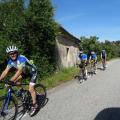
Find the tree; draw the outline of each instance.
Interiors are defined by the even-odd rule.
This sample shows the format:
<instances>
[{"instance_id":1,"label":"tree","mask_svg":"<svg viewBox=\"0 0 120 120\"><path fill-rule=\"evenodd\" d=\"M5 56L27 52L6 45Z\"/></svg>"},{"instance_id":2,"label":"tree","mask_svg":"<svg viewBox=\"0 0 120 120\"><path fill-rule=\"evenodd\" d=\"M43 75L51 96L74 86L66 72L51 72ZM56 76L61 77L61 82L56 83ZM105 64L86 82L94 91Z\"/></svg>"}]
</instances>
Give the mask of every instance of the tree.
<instances>
[{"instance_id":1,"label":"tree","mask_svg":"<svg viewBox=\"0 0 120 120\"><path fill-rule=\"evenodd\" d=\"M3 0L0 4L0 18L1 16L0 23L0 43L2 43L3 47L1 48L0 49L5 50L5 47L11 44L16 44L22 53L24 53L29 59L33 59L38 67L38 72L40 73L40 77L45 76L51 73L55 67L55 58L54 56L55 40L57 32L57 25L54 20L53 17L53 13L54 11L51 3L50 0L29 0L30 2L26 8L24 8L24 0ZM3 46L3 40L7 42ZM5 60L4 54L4 52L2 55Z\"/></svg>"}]
</instances>

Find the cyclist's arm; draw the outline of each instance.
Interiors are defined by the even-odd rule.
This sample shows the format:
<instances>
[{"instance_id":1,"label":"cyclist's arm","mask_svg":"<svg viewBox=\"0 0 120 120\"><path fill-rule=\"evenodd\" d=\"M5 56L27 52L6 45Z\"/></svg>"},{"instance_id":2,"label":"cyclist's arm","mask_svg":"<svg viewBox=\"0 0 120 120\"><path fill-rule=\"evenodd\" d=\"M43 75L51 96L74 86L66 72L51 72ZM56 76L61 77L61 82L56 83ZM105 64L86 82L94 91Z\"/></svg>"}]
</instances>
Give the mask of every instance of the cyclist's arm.
<instances>
[{"instance_id":1,"label":"cyclist's arm","mask_svg":"<svg viewBox=\"0 0 120 120\"><path fill-rule=\"evenodd\" d=\"M23 70L23 68L19 68L15 74L11 79L11 81L17 82L16 81L19 76L20 76Z\"/></svg>"},{"instance_id":2,"label":"cyclist's arm","mask_svg":"<svg viewBox=\"0 0 120 120\"><path fill-rule=\"evenodd\" d=\"M22 74L24 66L25 66L25 62L21 62L21 64L19 65L17 70L15 74L11 79L11 81L16 82L18 77Z\"/></svg>"},{"instance_id":3,"label":"cyclist's arm","mask_svg":"<svg viewBox=\"0 0 120 120\"><path fill-rule=\"evenodd\" d=\"M8 73L10 69L11 68L7 66L6 68L2 73L0 77L0 80L3 80Z\"/></svg>"}]
</instances>

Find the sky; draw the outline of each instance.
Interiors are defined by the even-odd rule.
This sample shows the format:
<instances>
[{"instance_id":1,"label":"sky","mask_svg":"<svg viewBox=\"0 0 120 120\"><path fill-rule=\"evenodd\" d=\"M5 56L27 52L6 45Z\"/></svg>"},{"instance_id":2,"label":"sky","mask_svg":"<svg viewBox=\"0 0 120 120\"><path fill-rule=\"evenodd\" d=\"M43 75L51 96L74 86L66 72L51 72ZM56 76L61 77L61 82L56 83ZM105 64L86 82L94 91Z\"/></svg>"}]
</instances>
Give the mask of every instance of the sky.
<instances>
[{"instance_id":1,"label":"sky","mask_svg":"<svg viewBox=\"0 0 120 120\"><path fill-rule=\"evenodd\" d=\"M79 38L82 36L88 37L92 36L96 36L100 38L98 39L101 41L107 40L111 41L120 40L120 0L52 0L52 3L55 10L54 17L55 21L59 23L62 26L70 33L76 37Z\"/></svg>"}]
</instances>

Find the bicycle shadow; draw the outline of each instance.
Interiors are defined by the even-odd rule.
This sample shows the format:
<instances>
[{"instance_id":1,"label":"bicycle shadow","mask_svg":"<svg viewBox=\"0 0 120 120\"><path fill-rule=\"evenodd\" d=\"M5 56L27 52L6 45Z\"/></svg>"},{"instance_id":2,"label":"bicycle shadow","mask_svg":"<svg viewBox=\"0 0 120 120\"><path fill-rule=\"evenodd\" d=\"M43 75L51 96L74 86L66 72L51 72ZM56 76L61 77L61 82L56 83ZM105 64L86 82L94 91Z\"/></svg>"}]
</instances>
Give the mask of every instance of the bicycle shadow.
<instances>
[{"instance_id":1,"label":"bicycle shadow","mask_svg":"<svg viewBox=\"0 0 120 120\"><path fill-rule=\"evenodd\" d=\"M102 67L98 67L97 69L103 71L106 69Z\"/></svg>"},{"instance_id":2,"label":"bicycle shadow","mask_svg":"<svg viewBox=\"0 0 120 120\"><path fill-rule=\"evenodd\" d=\"M96 75L94 71L89 71L88 74L90 76Z\"/></svg>"},{"instance_id":3,"label":"bicycle shadow","mask_svg":"<svg viewBox=\"0 0 120 120\"><path fill-rule=\"evenodd\" d=\"M83 79L83 76L81 75L78 75L74 76L74 79L81 83L82 83Z\"/></svg>"},{"instance_id":4,"label":"bicycle shadow","mask_svg":"<svg viewBox=\"0 0 120 120\"><path fill-rule=\"evenodd\" d=\"M43 95L37 95L37 101L38 107L34 115L35 116L41 109L42 108L48 103L49 99L50 98L47 98ZM17 117L18 115L17 120L21 120L24 116L27 112L28 114L28 111L27 111L20 107L22 107L22 104L19 108L19 111Z\"/></svg>"},{"instance_id":5,"label":"bicycle shadow","mask_svg":"<svg viewBox=\"0 0 120 120\"><path fill-rule=\"evenodd\" d=\"M77 80L80 84L88 79L83 78L83 75L77 75L73 77L75 78L73 79Z\"/></svg>"},{"instance_id":6,"label":"bicycle shadow","mask_svg":"<svg viewBox=\"0 0 120 120\"><path fill-rule=\"evenodd\" d=\"M39 109L42 108L48 103L49 99L44 96L45 95L37 95L37 100L39 108Z\"/></svg>"},{"instance_id":7,"label":"bicycle shadow","mask_svg":"<svg viewBox=\"0 0 120 120\"><path fill-rule=\"evenodd\" d=\"M107 108L103 110L99 113L97 115L94 120L120 120L120 108L112 107L114 108Z\"/></svg>"}]
</instances>

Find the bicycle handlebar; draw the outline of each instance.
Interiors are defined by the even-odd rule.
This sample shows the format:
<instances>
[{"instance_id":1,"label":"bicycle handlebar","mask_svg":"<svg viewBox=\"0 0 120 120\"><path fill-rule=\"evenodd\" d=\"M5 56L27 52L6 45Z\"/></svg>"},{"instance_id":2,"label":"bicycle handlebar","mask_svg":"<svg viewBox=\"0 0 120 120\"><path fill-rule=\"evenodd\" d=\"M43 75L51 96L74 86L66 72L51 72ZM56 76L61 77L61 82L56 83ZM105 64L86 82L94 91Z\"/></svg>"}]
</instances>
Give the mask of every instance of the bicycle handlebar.
<instances>
[{"instance_id":1,"label":"bicycle handlebar","mask_svg":"<svg viewBox=\"0 0 120 120\"><path fill-rule=\"evenodd\" d=\"M16 86L25 85L30 85L27 83L21 83L19 84L15 83L12 85L11 85L11 81L5 80L4 80L0 81L0 83L2 83L7 84L11 86Z\"/></svg>"}]
</instances>

